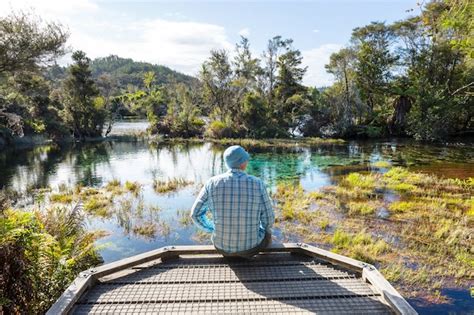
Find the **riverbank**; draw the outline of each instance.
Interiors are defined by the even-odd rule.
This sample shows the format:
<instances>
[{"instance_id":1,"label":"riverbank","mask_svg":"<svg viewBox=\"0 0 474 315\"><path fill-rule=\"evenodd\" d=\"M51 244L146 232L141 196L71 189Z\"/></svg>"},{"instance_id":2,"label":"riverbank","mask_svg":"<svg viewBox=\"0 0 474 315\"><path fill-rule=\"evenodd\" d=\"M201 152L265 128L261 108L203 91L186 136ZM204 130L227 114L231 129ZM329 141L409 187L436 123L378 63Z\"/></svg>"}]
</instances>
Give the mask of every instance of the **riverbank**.
<instances>
[{"instance_id":1,"label":"riverbank","mask_svg":"<svg viewBox=\"0 0 474 315\"><path fill-rule=\"evenodd\" d=\"M0 150L4 150L10 148L31 148L37 146L49 144L55 144L62 145L74 143L90 143L120 141L128 142L145 141L154 145L186 143L192 144L211 143L221 145L232 145L237 144L258 149L271 148L293 148L301 146L306 147L327 144L335 144L335 145L358 141L364 142L399 141L430 145L459 146L474 146L474 137L469 134L463 137L457 137L448 139L442 142L431 142L416 140L412 138L375 138L371 139L363 138L359 139L353 138L344 139L340 138L331 138L309 137L254 139L250 138L226 138L220 139L205 137L198 137L186 138L176 137L172 138L159 135L151 135L147 133L146 129L143 125L145 121L138 121L133 123L127 122L121 123L117 130L106 137L87 137L81 140L78 140L71 137L65 137L54 141L43 135L30 135L22 137L15 137L8 142L4 139L0 137ZM137 126L129 127L128 124L137 124Z\"/></svg>"},{"instance_id":2,"label":"riverbank","mask_svg":"<svg viewBox=\"0 0 474 315\"><path fill-rule=\"evenodd\" d=\"M66 138L54 141L43 136L35 136L15 137L9 145L4 139L2 143L0 140L0 149L5 149L8 147L25 148L29 148L41 145L52 144L54 143L59 145L75 143L88 143L101 142L122 141L127 142L142 141L146 141L154 145L165 144L187 143L194 144L211 143L225 145L232 145L237 144L250 147L259 148L267 148L271 147L286 148L302 146L310 146L324 144L344 144L346 141L342 139L330 138L319 138L313 137L288 139L284 138L262 139L224 138L223 139L205 138L168 138L157 135L149 135L145 132L134 132L136 133L116 134L105 137L87 137L80 141L72 138Z\"/></svg>"}]
</instances>

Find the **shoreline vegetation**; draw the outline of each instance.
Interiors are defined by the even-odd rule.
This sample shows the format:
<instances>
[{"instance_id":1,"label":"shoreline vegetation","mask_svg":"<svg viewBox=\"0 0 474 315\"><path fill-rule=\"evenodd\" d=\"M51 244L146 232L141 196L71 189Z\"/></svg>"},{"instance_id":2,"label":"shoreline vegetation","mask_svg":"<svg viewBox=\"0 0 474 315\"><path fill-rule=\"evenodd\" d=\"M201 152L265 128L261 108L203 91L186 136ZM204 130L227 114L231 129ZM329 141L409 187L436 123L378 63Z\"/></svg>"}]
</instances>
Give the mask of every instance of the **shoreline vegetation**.
<instances>
[{"instance_id":1,"label":"shoreline vegetation","mask_svg":"<svg viewBox=\"0 0 474 315\"><path fill-rule=\"evenodd\" d=\"M204 137L192 137L188 138L178 137L164 137L160 135L151 135L143 131L115 135L85 138L80 141L70 138L59 140L48 139L43 136L39 136L19 138L14 138L10 145L0 142L0 149L27 149L45 145L60 145L80 143L115 142L135 142L142 141L150 143L151 145L190 144L202 144L209 143L222 146L239 145L254 149L277 148L286 148L309 147L324 145L342 145L356 139L329 138L311 137L279 138L265 138L261 139L245 138L224 138L220 139ZM450 146L450 145L463 146L472 145L472 137L458 137L436 142L435 144ZM433 142L424 141L412 139L405 137L392 137L390 138L380 138L377 140L384 140L388 141L397 140L412 140L419 144L433 144ZM364 140L374 141L378 139L370 138Z\"/></svg>"},{"instance_id":2,"label":"shoreline vegetation","mask_svg":"<svg viewBox=\"0 0 474 315\"><path fill-rule=\"evenodd\" d=\"M474 222L474 178L463 180L438 177L408 170L402 167L393 167L390 162L381 160L372 163L372 167L380 172L355 172L343 176L333 185L314 191L305 191L296 181L288 180L278 182L272 197L276 203L276 227L284 235L373 264L405 297L422 299L431 303L449 303L449 299L441 294L442 287L467 287L474 276L474 255L472 251L472 238ZM30 251L38 250L39 242L47 241L63 255L57 257L48 274L40 274L45 283L54 282L54 289L43 293L42 298L49 303L55 300L77 272L101 262L94 241L105 235L107 231L85 231L81 224L85 217L102 218L114 218L126 233L146 239L169 236L173 229L170 224L160 218L161 209L153 205L144 204L141 194L143 186L137 182L123 182L113 179L101 187L68 186L60 185L56 188L46 187L25 192L25 196L30 196L30 210L14 210L7 198L3 197L2 224L2 249L6 249L4 253L15 256L12 260L30 264L38 264L45 261L36 256L26 257L21 250L17 257L10 249L20 246L32 246ZM156 194L166 194L195 184L180 177L161 181L157 180L153 185ZM177 210L175 221L181 226L185 227L191 224L187 210ZM53 227L67 219L67 215L81 219L59 231ZM6 307L19 302L7 292L3 292L2 304ZM197 231L192 238L197 242L207 242L210 236ZM60 250L61 246L79 246L86 254L79 254L76 249ZM54 278L67 266L68 276L59 280ZM39 281L34 274L25 273L24 280ZM18 298L27 296L27 291L15 291ZM27 244L23 236L39 232L42 236L29 236ZM45 311L47 306L38 302L35 306ZM91 255L95 258L94 262L83 260ZM65 237L69 237L67 242L61 241ZM28 285L21 290L30 290ZM21 200L22 196L16 196L16 200Z\"/></svg>"},{"instance_id":3,"label":"shoreline vegetation","mask_svg":"<svg viewBox=\"0 0 474 315\"><path fill-rule=\"evenodd\" d=\"M159 135L170 138L252 138L256 139L306 137L356 139L395 137L407 137L427 141L442 141L453 136L474 134L472 101L473 73L471 31L472 12L470 1L433 0L421 3L419 14L392 23L374 22L353 29L349 44L331 55L325 70L334 77L334 83L325 87L307 86L302 82L309 69L304 66L303 55L292 39L275 36L269 39L261 55L254 56L248 38L242 37L232 52L224 49L212 50L196 78L190 77L165 67L112 56L90 60L82 50L72 52L72 63L67 68L58 66L55 62L66 53L66 43L70 35L62 25L42 19L30 13L14 12L0 19L0 27L6 39L0 47L5 52L0 60L0 142L9 145L14 137L42 135L55 141L67 138L83 141L109 135L118 117L131 116L146 118L150 125L147 131L150 135Z\"/></svg>"},{"instance_id":4,"label":"shoreline vegetation","mask_svg":"<svg viewBox=\"0 0 474 315\"><path fill-rule=\"evenodd\" d=\"M120 141L147 141L153 144L197 143L211 143L225 145L231 145L238 144L243 146L269 148L270 147L287 147L306 146L330 144L344 144L347 140L336 138L302 137L290 138L266 138L262 139L242 138L221 138L223 139L193 137L189 138L175 137L170 138L157 135L150 135L146 132L132 132L119 135L113 135L106 137L100 137L86 138L81 141L70 138L58 141L54 141L41 136L34 137L16 138L13 141L13 146L20 148L27 148L39 145L54 144L65 144L72 143L95 142ZM2 147L0 142L0 149Z\"/></svg>"}]
</instances>

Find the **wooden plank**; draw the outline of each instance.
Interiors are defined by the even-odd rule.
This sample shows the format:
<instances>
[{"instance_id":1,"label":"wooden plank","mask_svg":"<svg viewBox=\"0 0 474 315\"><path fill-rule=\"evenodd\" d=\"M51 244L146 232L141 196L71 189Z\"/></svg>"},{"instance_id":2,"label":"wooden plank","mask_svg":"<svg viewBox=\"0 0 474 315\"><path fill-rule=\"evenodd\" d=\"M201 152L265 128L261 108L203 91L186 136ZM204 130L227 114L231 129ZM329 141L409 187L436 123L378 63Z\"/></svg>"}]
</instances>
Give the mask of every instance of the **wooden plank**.
<instances>
[{"instance_id":1,"label":"wooden plank","mask_svg":"<svg viewBox=\"0 0 474 315\"><path fill-rule=\"evenodd\" d=\"M363 279L369 282L373 285L375 289L381 296L398 314L407 315L413 315L418 314L413 308L393 287L383 276L376 268L372 268L364 268L362 275Z\"/></svg>"},{"instance_id":2,"label":"wooden plank","mask_svg":"<svg viewBox=\"0 0 474 315\"><path fill-rule=\"evenodd\" d=\"M341 266L349 269L353 271L361 273L364 267L371 266L371 265L362 262L348 257L344 256L322 249L303 243L299 244L300 249L304 251L308 255L318 258L331 263L335 265Z\"/></svg>"},{"instance_id":3,"label":"wooden plank","mask_svg":"<svg viewBox=\"0 0 474 315\"><path fill-rule=\"evenodd\" d=\"M60 297L51 307L47 312L46 315L50 315L67 314L85 291L94 284L94 278L89 274L84 272L84 274L76 278L64 292Z\"/></svg>"},{"instance_id":4,"label":"wooden plank","mask_svg":"<svg viewBox=\"0 0 474 315\"><path fill-rule=\"evenodd\" d=\"M154 260L159 259L163 253L167 252L167 248L163 247L158 249L133 256L94 268L88 270L96 279L134 266L148 262Z\"/></svg>"}]
</instances>

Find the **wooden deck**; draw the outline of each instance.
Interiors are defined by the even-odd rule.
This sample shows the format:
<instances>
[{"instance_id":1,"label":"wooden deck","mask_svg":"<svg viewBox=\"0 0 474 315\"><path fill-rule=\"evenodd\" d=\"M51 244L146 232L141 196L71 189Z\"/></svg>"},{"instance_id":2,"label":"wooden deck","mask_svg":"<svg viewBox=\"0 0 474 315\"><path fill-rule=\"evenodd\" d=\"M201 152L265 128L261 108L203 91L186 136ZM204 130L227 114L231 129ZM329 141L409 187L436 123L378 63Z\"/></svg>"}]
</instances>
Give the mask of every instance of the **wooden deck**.
<instances>
[{"instance_id":1,"label":"wooden deck","mask_svg":"<svg viewBox=\"0 0 474 315\"><path fill-rule=\"evenodd\" d=\"M216 254L211 246L198 246L172 247L158 250L154 253L147 253L97 268L81 275L50 310L48 314L99 314L204 313L208 314L227 313L294 313L343 314L417 314L409 305L372 266L307 245L295 244L287 244L280 246L274 246L266 252L259 255L252 261L230 260Z\"/></svg>"}]
</instances>

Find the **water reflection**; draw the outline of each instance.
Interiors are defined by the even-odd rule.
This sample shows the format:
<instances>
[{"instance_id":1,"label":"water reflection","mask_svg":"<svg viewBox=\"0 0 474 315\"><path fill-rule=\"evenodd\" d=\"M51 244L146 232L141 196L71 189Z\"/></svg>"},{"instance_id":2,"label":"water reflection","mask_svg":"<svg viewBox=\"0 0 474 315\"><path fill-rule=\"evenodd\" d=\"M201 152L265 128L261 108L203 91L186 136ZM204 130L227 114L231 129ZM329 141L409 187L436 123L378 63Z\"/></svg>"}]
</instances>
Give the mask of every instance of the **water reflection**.
<instances>
[{"instance_id":1,"label":"water reflection","mask_svg":"<svg viewBox=\"0 0 474 315\"><path fill-rule=\"evenodd\" d=\"M192 225L184 225L180 223L183 211L190 208L201 185L210 177L224 171L223 153L224 147L210 144L182 144L151 146L145 142L108 142L79 144L63 146L44 146L22 150L8 150L0 153L0 187L24 191L32 187L57 186L62 183L73 185L80 183L86 186L104 186L113 179L139 182L142 186L139 203L133 205L133 210L118 212L110 218L90 218L89 227L108 230L111 234L99 242L108 244L101 252L106 262L163 246L171 242L175 244L186 244L199 242L193 236L195 229ZM395 165L402 165L446 176L467 177L474 176L473 158L474 152L471 147L447 147L401 142L351 142L345 145L323 145L315 147L285 149L279 148L257 149L248 148L252 157L248 167L248 173L264 179L271 189L280 181L298 181L307 190L314 190L335 182L343 175L356 171L381 170L373 167L373 163L380 160L386 160ZM195 183L176 192L165 194L157 194L152 187L154 179L166 180L172 178L182 178ZM143 235L149 226L144 225L148 222L156 222L158 229L153 233ZM160 207L160 212L150 212L151 207ZM450 167L451 173L443 172ZM169 229L167 236L163 229Z\"/></svg>"}]
</instances>

